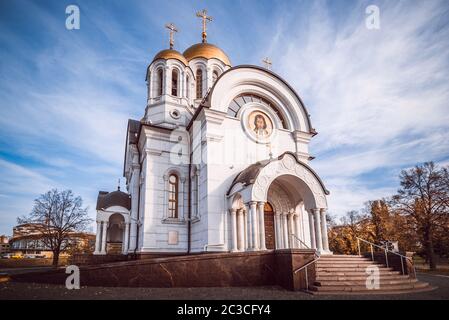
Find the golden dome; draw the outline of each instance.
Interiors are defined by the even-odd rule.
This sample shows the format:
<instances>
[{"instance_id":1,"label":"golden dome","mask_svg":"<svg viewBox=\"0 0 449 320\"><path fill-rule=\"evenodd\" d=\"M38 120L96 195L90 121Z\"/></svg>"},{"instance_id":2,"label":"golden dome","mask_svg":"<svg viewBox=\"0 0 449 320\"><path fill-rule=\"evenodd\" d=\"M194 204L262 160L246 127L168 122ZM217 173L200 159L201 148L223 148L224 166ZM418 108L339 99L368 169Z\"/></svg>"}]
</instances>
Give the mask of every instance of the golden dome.
<instances>
[{"instance_id":1,"label":"golden dome","mask_svg":"<svg viewBox=\"0 0 449 320\"><path fill-rule=\"evenodd\" d=\"M188 66L188 63L185 57L179 52L175 50L171 49L165 49L167 50L163 50L156 54L152 61L154 61L158 59L166 59L164 60L171 59L176 59L180 61L185 65Z\"/></svg>"},{"instance_id":2,"label":"golden dome","mask_svg":"<svg viewBox=\"0 0 449 320\"><path fill-rule=\"evenodd\" d=\"M207 59L215 58L221 61L226 65L231 66L231 63L228 57L223 50L212 44L206 43L199 43L192 46L185 50L183 54L185 58L189 61L195 58L199 58L199 57Z\"/></svg>"}]
</instances>

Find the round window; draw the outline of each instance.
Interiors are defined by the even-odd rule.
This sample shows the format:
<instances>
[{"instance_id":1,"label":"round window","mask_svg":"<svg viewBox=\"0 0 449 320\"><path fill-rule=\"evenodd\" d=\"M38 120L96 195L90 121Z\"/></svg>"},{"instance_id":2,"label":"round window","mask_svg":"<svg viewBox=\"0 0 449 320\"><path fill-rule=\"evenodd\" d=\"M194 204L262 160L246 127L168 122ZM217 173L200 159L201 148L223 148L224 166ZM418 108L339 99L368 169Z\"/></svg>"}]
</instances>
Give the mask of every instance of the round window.
<instances>
[{"instance_id":1,"label":"round window","mask_svg":"<svg viewBox=\"0 0 449 320\"><path fill-rule=\"evenodd\" d=\"M179 111L176 109L174 109L170 111L170 116L175 119L179 119L181 115Z\"/></svg>"}]
</instances>

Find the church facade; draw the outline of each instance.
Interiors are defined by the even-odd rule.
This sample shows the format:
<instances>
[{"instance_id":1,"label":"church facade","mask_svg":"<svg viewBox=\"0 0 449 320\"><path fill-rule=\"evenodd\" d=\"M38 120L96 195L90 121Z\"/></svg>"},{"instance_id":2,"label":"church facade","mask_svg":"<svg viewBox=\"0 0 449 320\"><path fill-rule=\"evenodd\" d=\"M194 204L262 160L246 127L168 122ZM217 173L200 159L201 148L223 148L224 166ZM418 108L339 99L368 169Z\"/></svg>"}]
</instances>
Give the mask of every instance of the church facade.
<instances>
[{"instance_id":1,"label":"church facade","mask_svg":"<svg viewBox=\"0 0 449 320\"><path fill-rule=\"evenodd\" d=\"M180 53L173 48L173 33L177 30L170 24L170 48L157 53L149 65L146 73L147 103L141 120L129 120L126 137L123 174L126 180L127 191L99 192L97 204L97 233L95 254L183 254L207 252L232 252L270 250L290 248L313 248L322 254L331 254L328 246L326 216L328 191L310 163L313 158L309 152L309 142L318 133L313 129L307 110L298 94L285 80L267 68L251 65L233 66L227 54L217 46L208 43L205 26L208 16L203 14L203 40Z\"/></svg>"}]
</instances>

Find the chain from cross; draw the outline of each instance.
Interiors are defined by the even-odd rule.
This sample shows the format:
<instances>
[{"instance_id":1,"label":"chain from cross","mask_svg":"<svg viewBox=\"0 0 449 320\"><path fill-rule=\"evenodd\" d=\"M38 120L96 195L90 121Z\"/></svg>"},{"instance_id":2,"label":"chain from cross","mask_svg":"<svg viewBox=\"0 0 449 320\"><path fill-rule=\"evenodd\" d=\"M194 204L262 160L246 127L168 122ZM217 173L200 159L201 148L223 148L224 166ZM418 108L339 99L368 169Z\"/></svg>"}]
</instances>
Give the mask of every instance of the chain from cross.
<instances>
[{"instance_id":1,"label":"chain from cross","mask_svg":"<svg viewBox=\"0 0 449 320\"><path fill-rule=\"evenodd\" d=\"M164 26L169 30L169 39L170 49L173 49L174 45L174 33L179 31L173 23L169 23Z\"/></svg>"},{"instance_id":2,"label":"chain from cross","mask_svg":"<svg viewBox=\"0 0 449 320\"><path fill-rule=\"evenodd\" d=\"M205 9L201 10L203 11L198 11L196 14L196 16L202 19L202 42L205 43L207 42L207 35L206 31L207 27L207 22L209 22L213 21L213 17L209 16L207 16L207 10Z\"/></svg>"}]
</instances>

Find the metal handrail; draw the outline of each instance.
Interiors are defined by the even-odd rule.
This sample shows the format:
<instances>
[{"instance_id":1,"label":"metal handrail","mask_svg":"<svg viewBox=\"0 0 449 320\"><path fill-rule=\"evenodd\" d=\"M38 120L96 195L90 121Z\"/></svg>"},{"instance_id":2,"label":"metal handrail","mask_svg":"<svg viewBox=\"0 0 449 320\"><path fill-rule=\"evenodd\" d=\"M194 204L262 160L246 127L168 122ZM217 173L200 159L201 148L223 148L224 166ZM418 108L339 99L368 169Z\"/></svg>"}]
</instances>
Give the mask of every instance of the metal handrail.
<instances>
[{"instance_id":1,"label":"metal handrail","mask_svg":"<svg viewBox=\"0 0 449 320\"><path fill-rule=\"evenodd\" d=\"M307 249L310 249L310 247L298 237L294 234L290 234L290 236L291 236L295 239L300 242L300 244L304 245Z\"/></svg>"},{"instance_id":2,"label":"metal handrail","mask_svg":"<svg viewBox=\"0 0 449 320\"><path fill-rule=\"evenodd\" d=\"M305 271L305 276L306 286L307 292L309 289L309 285L308 276L307 267L317 262L320 258L320 254L317 253L317 251L315 251L314 256L314 260L311 261L307 263L301 267L293 271L295 275L297 273L304 269ZM300 244L304 245L307 249L311 249L307 244L294 234L293 233L289 235L297 240Z\"/></svg>"},{"instance_id":3,"label":"metal handrail","mask_svg":"<svg viewBox=\"0 0 449 320\"><path fill-rule=\"evenodd\" d=\"M388 258L388 253L392 253L396 255L401 257L401 260L402 274L405 275L404 265L403 262L403 258L407 259L408 260L412 263L414 275L415 279L416 277L416 268L413 262L412 258L403 255L398 253L391 250L386 246L377 245L377 244L371 242L358 237L356 237L357 241L358 249L358 254L361 255L360 245L360 241L362 241L370 245L371 251L372 261L374 261L374 257L373 246L385 251L386 266L389 267Z\"/></svg>"},{"instance_id":4,"label":"metal handrail","mask_svg":"<svg viewBox=\"0 0 449 320\"><path fill-rule=\"evenodd\" d=\"M315 256L314 260L311 261L307 263L303 266L295 270L294 273L295 274L300 271L304 269L305 271L305 275L306 289L308 292L309 288L308 275L307 268L308 266L313 264L317 262L320 258L320 255L316 253L315 252Z\"/></svg>"}]
</instances>

